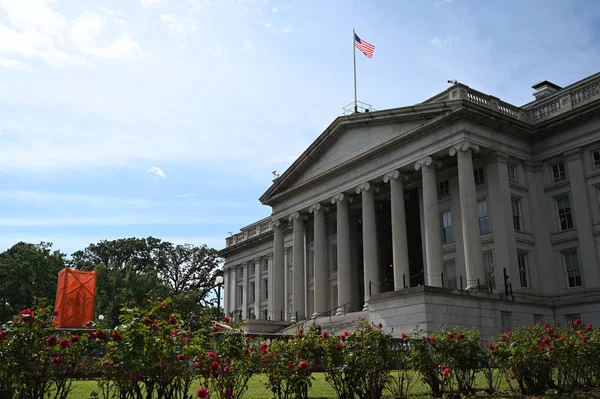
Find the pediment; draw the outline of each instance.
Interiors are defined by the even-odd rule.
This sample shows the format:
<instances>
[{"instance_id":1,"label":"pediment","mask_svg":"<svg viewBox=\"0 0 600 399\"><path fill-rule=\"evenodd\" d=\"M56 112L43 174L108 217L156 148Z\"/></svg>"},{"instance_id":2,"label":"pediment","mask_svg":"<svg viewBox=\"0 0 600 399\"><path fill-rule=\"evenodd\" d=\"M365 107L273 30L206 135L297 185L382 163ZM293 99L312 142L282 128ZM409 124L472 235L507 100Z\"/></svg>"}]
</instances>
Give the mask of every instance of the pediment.
<instances>
[{"instance_id":1,"label":"pediment","mask_svg":"<svg viewBox=\"0 0 600 399\"><path fill-rule=\"evenodd\" d=\"M348 117L338 117L294 163L274 183L260 199L263 204L269 204L271 199L300 185L308 184L311 180L320 178L331 170L338 169L355 158L361 155L409 133L432 119L452 111L445 105L437 103L376 112L369 114L355 114Z\"/></svg>"}]
</instances>

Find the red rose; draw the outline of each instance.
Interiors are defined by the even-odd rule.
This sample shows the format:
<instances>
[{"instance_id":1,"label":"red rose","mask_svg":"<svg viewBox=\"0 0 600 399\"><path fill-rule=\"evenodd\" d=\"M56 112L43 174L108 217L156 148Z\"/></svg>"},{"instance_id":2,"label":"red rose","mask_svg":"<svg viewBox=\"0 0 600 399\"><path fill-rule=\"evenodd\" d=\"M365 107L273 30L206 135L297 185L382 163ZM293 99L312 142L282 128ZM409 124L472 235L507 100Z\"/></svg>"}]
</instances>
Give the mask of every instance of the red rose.
<instances>
[{"instance_id":1,"label":"red rose","mask_svg":"<svg viewBox=\"0 0 600 399\"><path fill-rule=\"evenodd\" d=\"M115 340L120 340L122 339L122 335L117 331L116 330L111 333L111 337Z\"/></svg>"},{"instance_id":2,"label":"red rose","mask_svg":"<svg viewBox=\"0 0 600 399\"><path fill-rule=\"evenodd\" d=\"M457 337L458 340L462 340L466 337L465 336L463 333L459 333L459 335Z\"/></svg>"},{"instance_id":3,"label":"red rose","mask_svg":"<svg viewBox=\"0 0 600 399\"><path fill-rule=\"evenodd\" d=\"M209 388L205 387L202 387L196 391L196 395L198 398L205 399L209 397L209 392L210 392Z\"/></svg>"},{"instance_id":4,"label":"red rose","mask_svg":"<svg viewBox=\"0 0 600 399\"><path fill-rule=\"evenodd\" d=\"M288 364L290 368L294 368L295 366L295 364L291 361L290 360Z\"/></svg>"},{"instance_id":5,"label":"red rose","mask_svg":"<svg viewBox=\"0 0 600 399\"><path fill-rule=\"evenodd\" d=\"M336 349L341 350L343 348L342 344L339 343L335 345Z\"/></svg>"},{"instance_id":6,"label":"red rose","mask_svg":"<svg viewBox=\"0 0 600 399\"><path fill-rule=\"evenodd\" d=\"M193 366L194 368L198 368L200 367L200 363L198 362L193 362Z\"/></svg>"},{"instance_id":7,"label":"red rose","mask_svg":"<svg viewBox=\"0 0 600 399\"><path fill-rule=\"evenodd\" d=\"M301 338L299 339L303 338L303 330L300 330L298 334L298 338Z\"/></svg>"},{"instance_id":8,"label":"red rose","mask_svg":"<svg viewBox=\"0 0 600 399\"><path fill-rule=\"evenodd\" d=\"M299 368L302 370L307 370L308 368L309 367L307 362L303 361L301 361L299 365Z\"/></svg>"},{"instance_id":9,"label":"red rose","mask_svg":"<svg viewBox=\"0 0 600 399\"><path fill-rule=\"evenodd\" d=\"M207 356L212 359L217 359L218 357L218 355L214 352L209 352L208 351Z\"/></svg>"},{"instance_id":10,"label":"red rose","mask_svg":"<svg viewBox=\"0 0 600 399\"><path fill-rule=\"evenodd\" d=\"M408 336L404 333L402 333L401 336L402 340L405 340L407 337Z\"/></svg>"},{"instance_id":11,"label":"red rose","mask_svg":"<svg viewBox=\"0 0 600 399\"><path fill-rule=\"evenodd\" d=\"M71 343L68 339L63 339L65 338L61 339L59 343L61 347L66 347L64 348L70 347Z\"/></svg>"},{"instance_id":12,"label":"red rose","mask_svg":"<svg viewBox=\"0 0 600 399\"><path fill-rule=\"evenodd\" d=\"M211 367L213 371L217 370L219 367L219 363L217 361L213 361L211 364Z\"/></svg>"},{"instance_id":13,"label":"red rose","mask_svg":"<svg viewBox=\"0 0 600 399\"><path fill-rule=\"evenodd\" d=\"M178 354L177 356L177 360L180 361L186 360L185 359L185 355L183 354Z\"/></svg>"},{"instance_id":14,"label":"red rose","mask_svg":"<svg viewBox=\"0 0 600 399\"><path fill-rule=\"evenodd\" d=\"M327 331L323 331L322 336L322 340L326 340L328 337L328 333Z\"/></svg>"},{"instance_id":15,"label":"red rose","mask_svg":"<svg viewBox=\"0 0 600 399\"><path fill-rule=\"evenodd\" d=\"M23 309L19 314L20 319L25 322L29 322L34 318L34 314L32 310L30 309Z\"/></svg>"},{"instance_id":16,"label":"red rose","mask_svg":"<svg viewBox=\"0 0 600 399\"><path fill-rule=\"evenodd\" d=\"M63 363L63 359L60 357L52 357L51 360L52 363L55 364L61 364Z\"/></svg>"},{"instance_id":17,"label":"red rose","mask_svg":"<svg viewBox=\"0 0 600 399\"><path fill-rule=\"evenodd\" d=\"M229 323L230 321L230 319L226 316L224 316L223 321L225 323Z\"/></svg>"},{"instance_id":18,"label":"red rose","mask_svg":"<svg viewBox=\"0 0 600 399\"><path fill-rule=\"evenodd\" d=\"M442 370L442 374L445 378L450 372L451 370L450 368L446 368Z\"/></svg>"},{"instance_id":19,"label":"red rose","mask_svg":"<svg viewBox=\"0 0 600 399\"><path fill-rule=\"evenodd\" d=\"M73 335L72 337L71 335L70 341L73 343L79 342L80 338L78 335Z\"/></svg>"},{"instance_id":20,"label":"red rose","mask_svg":"<svg viewBox=\"0 0 600 399\"><path fill-rule=\"evenodd\" d=\"M582 324L582 319L576 319L574 322L575 325L579 325Z\"/></svg>"},{"instance_id":21,"label":"red rose","mask_svg":"<svg viewBox=\"0 0 600 399\"><path fill-rule=\"evenodd\" d=\"M586 336L582 336L581 338L581 342L584 343L587 341L587 337Z\"/></svg>"},{"instance_id":22,"label":"red rose","mask_svg":"<svg viewBox=\"0 0 600 399\"><path fill-rule=\"evenodd\" d=\"M134 380L138 382L144 381L145 378L143 374L141 373L136 373L134 376Z\"/></svg>"},{"instance_id":23,"label":"red rose","mask_svg":"<svg viewBox=\"0 0 600 399\"><path fill-rule=\"evenodd\" d=\"M58 343L58 341L56 337L55 336L51 336L47 338L46 341L49 347L50 346L56 346Z\"/></svg>"},{"instance_id":24,"label":"red rose","mask_svg":"<svg viewBox=\"0 0 600 399\"><path fill-rule=\"evenodd\" d=\"M2 330L0 330L0 341L8 339L7 338L7 334Z\"/></svg>"},{"instance_id":25,"label":"red rose","mask_svg":"<svg viewBox=\"0 0 600 399\"><path fill-rule=\"evenodd\" d=\"M169 320L169 324L176 324L177 322L177 321L176 317L172 315L173 316L170 316Z\"/></svg>"},{"instance_id":26,"label":"red rose","mask_svg":"<svg viewBox=\"0 0 600 399\"><path fill-rule=\"evenodd\" d=\"M378 325L378 329L379 327L381 330L382 326L382 323L379 323Z\"/></svg>"}]
</instances>

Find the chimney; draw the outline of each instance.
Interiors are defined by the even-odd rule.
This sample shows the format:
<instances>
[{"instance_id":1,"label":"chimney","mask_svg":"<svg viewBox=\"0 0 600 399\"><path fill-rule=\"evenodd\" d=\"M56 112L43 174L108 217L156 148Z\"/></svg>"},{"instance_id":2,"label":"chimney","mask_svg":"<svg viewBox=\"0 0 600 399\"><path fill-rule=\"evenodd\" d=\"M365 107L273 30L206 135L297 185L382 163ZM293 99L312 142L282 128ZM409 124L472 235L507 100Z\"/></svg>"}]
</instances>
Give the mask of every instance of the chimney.
<instances>
[{"instance_id":1,"label":"chimney","mask_svg":"<svg viewBox=\"0 0 600 399\"><path fill-rule=\"evenodd\" d=\"M536 90L533 94L537 101L552 94L563 88L547 80L542 80L531 87Z\"/></svg>"}]
</instances>

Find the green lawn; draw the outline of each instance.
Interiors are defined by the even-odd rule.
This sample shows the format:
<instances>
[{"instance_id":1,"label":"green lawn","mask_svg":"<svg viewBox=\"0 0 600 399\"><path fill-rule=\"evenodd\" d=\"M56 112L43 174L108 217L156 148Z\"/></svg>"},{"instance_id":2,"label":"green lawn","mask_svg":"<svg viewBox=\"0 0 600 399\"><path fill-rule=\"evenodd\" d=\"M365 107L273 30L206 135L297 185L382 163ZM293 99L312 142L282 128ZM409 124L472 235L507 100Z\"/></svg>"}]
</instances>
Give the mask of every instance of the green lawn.
<instances>
[{"instance_id":1,"label":"green lawn","mask_svg":"<svg viewBox=\"0 0 600 399\"><path fill-rule=\"evenodd\" d=\"M250 399L268 399L272 397L270 391L265 388L266 379L264 375L257 375L252 377L249 383L249 388L243 397ZM309 390L309 396L312 398L337 398L335 392L325 380L325 375L322 373L314 373L315 380L313 382L313 386ZM94 390L99 392L96 381L79 381L74 384L74 389L69 397L73 399L89 399L90 392ZM413 396L426 396L429 392L429 388L418 380L411 392ZM487 385L481 373L477 379L477 388L483 390ZM504 382L500 389L507 390L508 386ZM198 386L193 386L193 392L200 387Z\"/></svg>"}]
</instances>

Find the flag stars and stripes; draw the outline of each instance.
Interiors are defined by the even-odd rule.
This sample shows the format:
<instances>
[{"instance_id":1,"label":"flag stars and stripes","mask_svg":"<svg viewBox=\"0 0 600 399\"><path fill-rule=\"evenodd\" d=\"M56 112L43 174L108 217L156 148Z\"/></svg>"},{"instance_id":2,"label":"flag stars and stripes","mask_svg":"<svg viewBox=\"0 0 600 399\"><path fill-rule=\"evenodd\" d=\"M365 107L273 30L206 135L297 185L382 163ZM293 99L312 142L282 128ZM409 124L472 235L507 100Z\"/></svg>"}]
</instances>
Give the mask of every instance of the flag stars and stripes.
<instances>
[{"instance_id":1,"label":"flag stars and stripes","mask_svg":"<svg viewBox=\"0 0 600 399\"><path fill-rule=\"evenodd\" d=\"M375 47L375 46L361 39L358 35L354 34L355 42L355 47L359 49L363 54L370 58L372 58Z\"/></svg>"}]
</instances>

